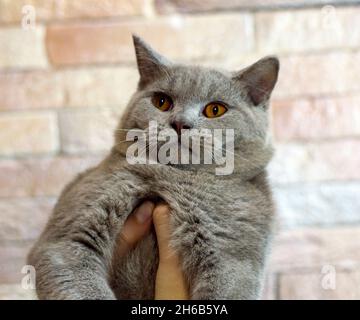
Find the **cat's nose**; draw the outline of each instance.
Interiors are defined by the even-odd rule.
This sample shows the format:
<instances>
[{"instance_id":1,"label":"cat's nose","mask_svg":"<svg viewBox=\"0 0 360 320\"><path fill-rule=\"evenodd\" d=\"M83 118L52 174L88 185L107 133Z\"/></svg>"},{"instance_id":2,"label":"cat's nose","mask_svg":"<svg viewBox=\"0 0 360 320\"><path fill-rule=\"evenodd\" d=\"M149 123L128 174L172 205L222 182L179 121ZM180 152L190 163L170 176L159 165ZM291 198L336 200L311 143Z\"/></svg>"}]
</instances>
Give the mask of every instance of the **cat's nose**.
<instances>
[{"instance_id":1,"label":"cat's nose","mask_svg":"<svg viewBox=\"0 0 360 320\"><path fill-rule=\"evenodd\" d=\"M184 129L191 129L192 127L191 125L182 121L172 121L170 124L172 128L176 131L179 136L181 135L181 130Z\"/></svg>"}]
</instances>

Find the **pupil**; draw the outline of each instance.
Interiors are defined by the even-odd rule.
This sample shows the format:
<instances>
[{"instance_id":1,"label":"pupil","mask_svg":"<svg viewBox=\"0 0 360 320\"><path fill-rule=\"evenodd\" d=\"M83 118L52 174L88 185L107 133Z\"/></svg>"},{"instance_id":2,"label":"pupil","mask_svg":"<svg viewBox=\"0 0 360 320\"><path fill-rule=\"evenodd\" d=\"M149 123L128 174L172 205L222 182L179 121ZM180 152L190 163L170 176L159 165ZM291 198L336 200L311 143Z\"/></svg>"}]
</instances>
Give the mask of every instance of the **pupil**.
<instances>
[{"instance_id":1,"label":"pupil","mask_svg":"<svg viewBox=\"0 0 360 320\"><path fill-rule=\"evenodd\" d=\"M160 103L160 107L161 106L164 104L165 100L164 98L160 98L159 105Z\"/></svg>"},{"instance_id":2,"label":"pupil","mask_svg":"<svg viewBox=\"0 0 360 320\"><path fill-rule=\"evenodd\" d=\"M218 112L218 106L214 106L213 109L213 113L215 116Z\"/></svg>"}]
</instances>

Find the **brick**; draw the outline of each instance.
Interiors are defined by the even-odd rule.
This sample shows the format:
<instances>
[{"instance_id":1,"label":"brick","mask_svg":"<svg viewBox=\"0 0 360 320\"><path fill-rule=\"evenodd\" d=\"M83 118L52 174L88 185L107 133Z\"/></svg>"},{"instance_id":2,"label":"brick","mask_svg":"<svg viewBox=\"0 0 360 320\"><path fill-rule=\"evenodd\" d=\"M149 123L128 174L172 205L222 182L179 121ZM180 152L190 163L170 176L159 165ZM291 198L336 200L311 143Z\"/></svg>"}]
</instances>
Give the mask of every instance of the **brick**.
<instances>
[{"instance_id":1,"label":"brick","mask_svg":"<svg viewBox=\"0 0 360 320\"><path fill-rule=\"evenodd\" d=\"M335 267L337 271L346 272L355 270L360 267L359 243L360 239L360 226L343 226L334 228L301 228L296 230L282 231L278 231L275 237L272 250L269 259L269 266L268 268L270 272L305 272L322 269L324 265L331 265Z\"/></svg>"},{"instance_id":2,"label":"brick","mask_svg":"<svg viewBox=\"0 0 360 320\"><path fill-rule=\"evenodd\" d=\"M95 68L84 68L68 69L61 71L34 71L16 72L10 71L0 74L0 95L2 98L0 102L0 110L18 110L25 109L73 107L107 107L111 106L121 108L125 106L131 95L135 90L138 79L138 73L135 68L125 67L97 67Z\"/></svg>"},{"instance_id":3,"label":"brick","mask_svg":"<svg viewBox=\"0 0 360 320\"><path fill-rule=\"evenodd\" d=\"M298 55L285 57L280 58L281 66L279 80L274 92L274 98L282 98L312 96L318 96L353 93L359 91L360 87L360 65L353 62L359 60L360 56L359 50L352 52L332 52L321 54Z\"/></svg>"},{"instance_id":4,"label":"brick","mask_svg":"<svg viewBox=\"0 0 360 320\"><path fill-rule=\"evenodd\" d=\"M254 37L253 22L252 16L248 14L227 14L225 15L210 15L194 17L186 16L181 16L166 18L159 18L155 20L137 20L107 23L53 25L48 28L47 37L47 48L51 62L55 65L64 65L98 63L135 62L133 44L132 46L131 32L140 35L155 48L160 52L174 59L188 60L208 58L219 58L234 54L239 55L252 49ZM231 27L232 33L227 32ZM214 43L221 43L221 45L214 45Z\"/></svg>"},{"instance_id":5,"label":"brick","mask_svg":"<svg viewBox=\"0 0 360 320\"><path fill-rule=\"evenodd\" d=\"M78 110L63 111L59 114L59 118L61 141L61 148L63 152L71 154L84 153L89 153L87 154L109 151L114 142L113 133L119 121L119 110L107 109L103 109L101 110L90 110L86 111Z\"/></svg>"},{"instance_id":6,"label":"brick","mask_svg":"<svg viewBox=\"0 0 360 320\"><path fill-rule=\"evenodd\" d=\"M91 0L87 0L86 6L82 0L65 0L60 4L56 12L57 17L72 18L91 18L104 17L127 16L139 15L143 14L143 8L146 4L146 0L107 0L103 1Z\"/></svg>"},{"instance_id":7,"label":"brick","mask_svg":"<svg viewBox=\"0 0 360 320\"><path fill-rule=\"evenodd\" d=\"M185 0L187 1L179 0L155 0L156 6L159 12L163 13L186 12L198 12L224 10L232 10L237 9L241 10L258 9L263 9L296 8L320 6L324 5L324 0L254 0L250 1L246 0ZM327 0L326 4L342 5L343 0ZM350 3L357 4L359 0L350 0L345 3Z\"/></svg>"},{"instance_id":8,"label":"brick","mask_svg":"<svg viewBox=\"0 0 360 320\"><path fill-rule=\"evenodd\" d=\"M11 284L15 283L19 284L24 276L21 272L22 268L26 265L26 258L29 251L34 241L30 242L9 244L4 244L0 245L0 284Z\"/></svg>"},{"instance_id":9,"label":"brick","mask_svg":"<svg viewBox=\"0 0 360 320\"><path fill-rule=\"evenodd\" d=\"M259 51L267 54L291 52L307 52L317 50L323 50L341 48L358 48L360 41L360 21L358 17L360 13L360 8L339 8L327 9L330 7L326 7L322 9L301 10L270 12L261 12L256 14L257 46Z\"/></svg>"},{"instance_id":10,"label":"brick","mask_svg":"<svg viewBox=\"0 0 360 320\"><path fill-rule=\"evenodd\" d=\"M355 182L349 183L318 183L297 185L293 186L286 185L282 187L276 187L274 191L279 219L282 229L289 228L296 228L306 226L331 226L360 223L360 203L359 199L360 184Z\"/></svg>"},{"instance_id":11,"label":"brick","mask_svg":"<svg viewBox=\"0 0 360 320\"><path fill-rule=\"evenodd\" d=\"M202 66L213 68L220 68L231 71L238 71L249 66L264 57L259 52L253 51L251 52L243 53L235 55L229 55L225 57L221 58L207 58L198 63Z\"/></svg>"},{"instance_id":12,"label":"brick","mask_svg":"<svg viewBox=\"0 0 360 320\"><path fill-rule=\"evenodd\" d=\"M20 286L22 285L16 284L5 284L1 285L0 286L0 300L37 300L36 291L31 289L25 289Z\"/></svg>"},{"instance_id":13,"label":"brick","mask_svg":"<svg viewBox=\"0 0 360 320\"><path fill-rule=\"evenodd\" d=\"M1 224L0 225L0 241L10 241L29 240L36 239L40 234L46 223L55 201L53 198L13 198L9 199L0 199Z\"/></svg>"},{"instance_id":14,"label":"brick","mask_svg":"<svg viewBox=\"0 0 360 320\"><path fill-rule=\"evenodd\" d=\"M64 86L65 94L67 98L65 104L67 107L81 107L85 106L100 107L112 107L116 108L121 112L124 108L133 93L135 92L138 79L138 72L135 68L125 67L102 67L104 68L82 69L70 70L64 71L62 75Z\"/></svg>"},{"instance_id":15,"label":"brick","mask_svg":"<svg viewBox=\"0 0 360 320\"><path fill-rule=\"evenodd\" d=\"M4 114L0 115L0 155L5 156L9 156L30 154L54 153L58 148L58 142L56 118L54 114L50 113L12 113L10 114Z\"/></svg>"},{"instance_id":16,"label":"brick","mask_svg":"<svg viewBox=\"0 0 360 320\"><path fill-rule=\"evenodd\" d=\"M27 10L24 15L23 8L26 4L27 5L33 6L35 10L35 15L36 21L48 19L54 16L54 1L44 0L0 0L0 22L4 23L8 23L21 22L25 16L27 12Z\"/></svg>"},{"instance_id":17,"label":"brick","mask_svg":"<svg viewBox=\"0 0 360 320\"><path fill-rule=\"evenodd\" d=\"M301 144L297 143L287 144L277 144L276 149L275 156L271 162L269 168L270 178L273 184L280 185L291 183L324 181L349 180L353 181L360 178L360 174L358 169L360 166L360 158L354 155L360 154L360 141L356 139L346 139L327 142Z\"/></svg>"},{"instance_id":18,"label":"brick","mask_svg":"<svg viewBox=\"0 0 360 320\"><path fill-rule=\"evenodd\" d=\"M122 16L128 16L139 15L143 13L143 7L145 4L145 0L107 0L103 1L91 0L87 0L85 6L83 1L79 0L64 0L60 1L52 0L0 0L0 22L8 23L21 21L24 15L22 9L24 5L30 5L34 7L36 14L36 21L45 21L57 19L80 18L96 18Z\"/></svg>"},{"instance_id":19,"label":"brick","mask_svg":"<svg viewBox=\"0 0 360 320\"><path fill-rule=\"evenodd\" d=\"M274 90L272 100L292 100L299 99L301 100L322 97L351 96L357 96L360 89L360 66L353 63L360 59L360 50L346 51L340 51L334 51L300 54L288 54L278 55L280 62L280 68L279 79ZM255 62L266 55L258 51L241 54L234 54L228 55L224 58L214 59L207 58L201 61L201 65L220 67L230 70L239 70Z\"/></svg>"},{"instance_id":20,"label":"brick","mask_svg":"<svg viewBox=\"0 0 360 320\"><path fill-rule=\"evenodd\" d=\"M34 29L28 30L22 29L19 27L12 27L0 28L0 68L43 68L47 66L47 58L44 45L44 36L45 32L43 27L38 26Z\"/></svg>"},{"instance_id":21,"label":"brick","mask_svg":"<svg viewBox=\"0 0 360 320\"><path fill-rule=\"evenodd\" d=\"M280 299L301 300L305 299L316 300L336 300L341 299L345 300L352 299L360 299L360 271L348 272L342 272L336 273L335 280L336 285L335 289L330 288L325 285L325 289L322 284L324 280L326 285L325 274L321 274L319 269L319 273L307 274L290 274L280 275L279 286L280 284Z\"/></svg>"},{"instance_id":22,"label":"brick","mask_svg":"<svg viewBox=\"0 0 360 320\"><path fill-rule=\"evenodd\" d=\"M0 103L0 110L16 110L34 108L46 108L59 107L63 106L65 101L64 96L62 81L58 73L43 71L27 71L25 72L6 72L0 74L0 96L2 97Z\"/></svg>"},{"instance_id":23,"label":"brick","mask_svg":"<svg viewBox=\"0 0 360 320\"><path fill-rule=\"evenodd\" d=\"M284 142L294 140L324 139L356 136L360 136L360 96L346 97L322 98L314 99L307 99L285 100L273 101L272 106L272 124L274 135L277 141Z\"/></svg>"},{"instance_id":24,"label":"brick","mask_svg":"<svg viewBox=\"0 0 360 320\"><path fill-rule=\"evenodd\" d=\"M0 197L24 197L47 196L58 196L63 187L80 172L96 164L100 161L100 157L43 157L45 158L10 160L0 160Z\"/></svg>"}]
</instances>

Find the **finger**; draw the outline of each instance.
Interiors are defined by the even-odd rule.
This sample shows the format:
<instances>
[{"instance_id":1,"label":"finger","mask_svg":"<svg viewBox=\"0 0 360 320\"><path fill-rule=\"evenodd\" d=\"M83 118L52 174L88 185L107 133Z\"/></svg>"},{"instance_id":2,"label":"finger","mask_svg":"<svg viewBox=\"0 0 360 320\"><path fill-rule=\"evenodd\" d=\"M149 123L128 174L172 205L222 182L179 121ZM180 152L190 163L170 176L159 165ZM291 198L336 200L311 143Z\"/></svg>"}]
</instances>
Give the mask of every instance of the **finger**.
<instances>
[{"instance_id":1,"label":"finger","mask_svg":"<svg viewBox=\"0 0 360 320\"><path fill-rule=\"evenodd\" d=\"M153 214L153 221L156 233L157 240L159 249L160 259L170 259L173 254L169 244L170 236L170 222L169 209L168 205L164 204L160 204L155 207Z\"/></svg>"},{"instance_id":2,"label":"finger","mask_svg":"<svg viewBox=\"0 0 360 320\"><path fill-rule=\"evenodd\" d=\"M169 207L164 204L160 204L154 209L153 216L153 221L155 228L159 250L159 264L156 277L155 295L155 299L188 299L188 291L178 256L172 249L169 244L170 238L170 224Z\"/></svg>"},{"instance_id":3,"label":"finger","mask_svg":"<svg viewBox=\"0 0 360 320\"><path fill-rule=\"evenodd\" d=\"M124 254L136 245L136 243L144 237L149 231L151 227L152 215L154 207L154 203L147 201L143 203L132 213L130 215L125 222L123 227L119 235L118 248L120 254Z\"/></svg>"},{"instance_id":4,"label":"finger","mask_svg":"<svg viewBox=\"0 0 360 320\"><path fill-rule=\"evenodd\" d=\"M164 264L160 263L157 272L155 286L155 300L185 300L189 299L188 289L184 277L183 273L179 266Z\"/></svg>"}]
</instances>

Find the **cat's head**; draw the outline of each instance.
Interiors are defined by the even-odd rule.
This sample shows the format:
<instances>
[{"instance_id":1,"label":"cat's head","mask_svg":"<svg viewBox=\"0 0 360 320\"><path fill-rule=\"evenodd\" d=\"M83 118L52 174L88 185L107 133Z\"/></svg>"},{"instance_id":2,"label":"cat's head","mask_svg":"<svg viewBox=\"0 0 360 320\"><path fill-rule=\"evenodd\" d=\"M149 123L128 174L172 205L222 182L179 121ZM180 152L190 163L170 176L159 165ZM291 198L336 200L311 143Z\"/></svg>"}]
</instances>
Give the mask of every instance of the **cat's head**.
<instances>
[{"instance_id":1,"label":"cat's head","mask_svg":"<svg viewBox=\"0 0 360 320\"><path fill-rule=\"evenodd\" d=\"M140 77L138 88L128 105L116 133L116 147L124 153L129 144L124 142L128 129L147 129L151 120L156 121L159 130L166 129L179 133L181 129L234 129L234 151L235 171L250 174L265 167L272 155L272 148L269 136L268 124L269 114L269 98L277 80L279 68L279 60L275 57L266 57L246 68L238 71L231 72L210 68L173 63L155 51L138 36L133 37ZM224 140L222 148L226 148Z\"/></svg>"}]
</instances>

